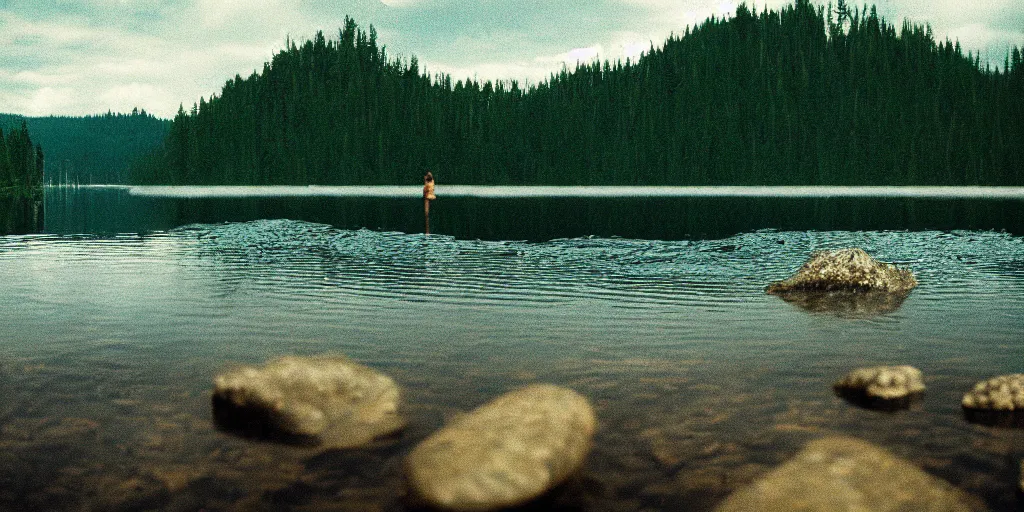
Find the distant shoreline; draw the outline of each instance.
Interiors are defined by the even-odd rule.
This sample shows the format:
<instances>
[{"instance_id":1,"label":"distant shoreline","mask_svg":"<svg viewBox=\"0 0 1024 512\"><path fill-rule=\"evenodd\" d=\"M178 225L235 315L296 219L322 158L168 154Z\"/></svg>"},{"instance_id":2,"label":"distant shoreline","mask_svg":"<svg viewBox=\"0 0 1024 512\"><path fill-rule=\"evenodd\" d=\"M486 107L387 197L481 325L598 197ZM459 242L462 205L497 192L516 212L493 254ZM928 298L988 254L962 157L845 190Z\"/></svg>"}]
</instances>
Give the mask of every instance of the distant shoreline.
<instances>
[{"instance_id":1,"label":"distant shoreline","mask_svg":"<svg viewBox=\"0 0 1024 512\"><path fill-rule=\"evenodd\" d=\"M947 186L904 186L898 187L876 186L501 186L437 185L437 194L440 199L462 197L493 198L669 198L677 197L704 198L748 197L755 198L904 198L927 199L1024 199L1024 187L1004 187L982 186L963 187ZM423 187L416 185L348 186L142 186L116 185L81 185L80 188L107 188L126 189L132 196L162 198L230 198L253 197L323 197L420 198Z\"/></svg>"}]
</instances>

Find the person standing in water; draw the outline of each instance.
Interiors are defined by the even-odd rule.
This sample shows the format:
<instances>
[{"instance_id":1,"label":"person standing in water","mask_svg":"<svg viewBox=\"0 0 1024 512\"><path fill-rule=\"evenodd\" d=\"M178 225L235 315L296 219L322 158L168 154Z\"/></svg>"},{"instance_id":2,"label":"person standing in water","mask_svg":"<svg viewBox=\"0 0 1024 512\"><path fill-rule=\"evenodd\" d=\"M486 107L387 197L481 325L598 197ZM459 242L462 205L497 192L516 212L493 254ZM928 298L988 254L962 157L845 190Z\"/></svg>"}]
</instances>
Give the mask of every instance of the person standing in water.
<instances>
[{"instance_id":1,"label":"person standing in water","mask_svg":"<svg viewBox=\"0 0 1024 512\"><path fill-rule=\"evenodd\" d=\"M424 183L423 192L425 215L425 234L430 234L429 221L430 202L436 198L435 192L435 182L432 173L428 171L424 177Z\"/></svg>"}]
</instances>

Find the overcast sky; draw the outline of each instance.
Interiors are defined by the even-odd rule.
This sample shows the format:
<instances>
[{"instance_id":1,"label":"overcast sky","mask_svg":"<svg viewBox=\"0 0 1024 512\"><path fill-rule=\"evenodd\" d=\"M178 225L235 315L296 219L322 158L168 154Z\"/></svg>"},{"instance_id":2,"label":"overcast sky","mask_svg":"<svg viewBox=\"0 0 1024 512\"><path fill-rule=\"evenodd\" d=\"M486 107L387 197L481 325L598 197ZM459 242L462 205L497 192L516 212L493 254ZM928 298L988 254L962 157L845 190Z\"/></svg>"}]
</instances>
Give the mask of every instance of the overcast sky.
<instances>
[{"instance_id":1,"label":"overcast sky","mask_svg":"<svg viewBox=\"0 0 1024 512\"><path fill-rule=\"evenodd\" d=\"M320 29L333 38L347 13L363 27L376 26L379 44L386 44L390 57L416 55L427 71L451 73L454 78L541 80L564 64L596 57L613 60L635 55L710 16L735 11L736 0L117 0L0 0L0 112L28 115L79 115L141 108L169 118L183 102L187 106L220 90L226 80L238 74L246 77L282 47L287 36L302 42ZM958 39L966 50L981 51L982 57L1000 65L1011 45L1024 46L1024 0L877 0L879 12L890 21L930 22L937 36ZM755 6L775 8L790 2L779 0L757 0Z\"/></svg>"}]
</instances>

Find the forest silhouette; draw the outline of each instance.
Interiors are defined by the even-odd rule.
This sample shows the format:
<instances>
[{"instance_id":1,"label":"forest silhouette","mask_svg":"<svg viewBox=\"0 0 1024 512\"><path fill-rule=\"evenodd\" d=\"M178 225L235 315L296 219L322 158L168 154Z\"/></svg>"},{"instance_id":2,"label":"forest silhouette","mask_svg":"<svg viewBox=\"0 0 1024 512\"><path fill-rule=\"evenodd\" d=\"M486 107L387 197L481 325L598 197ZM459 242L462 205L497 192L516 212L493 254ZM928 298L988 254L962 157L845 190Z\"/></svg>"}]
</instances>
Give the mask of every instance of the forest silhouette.
<instances>
[{"instance_id":1,"label":"forest silhouette","mask_svg":"<svg viewBox=\"0 0 1024 512\"><path fill-rule=\"evenodd\" d=\"M579 63L529 87L514 80L490 82L425 73L416 59L390 59L372 27L366 32L348 17L336 41L321 34L299 45L292 41L257 73L228 80L221 93L177 113L163 146L147 155L133 168L132 181L145 184L415 184L427 170L447 184L646 185L1022 185L1024 174L1024 60L1016 47L1002 65L994 68L956 43L935 40L930 27L905 21L899 28L879 17L874 7L818 6L801 0L779 10L753 11L741 4L733 17L709 19L692 29L688 28L633 61Z\"/></svg>"},{"instance_id":2,"label":"forest silhouette","mask_svg":"<svg viewBox=\"0 0 1024 512\"><path fill-rule=\"evenodd\" d=\"M80 117L68 116L26 117L8 114L0 114L0 128L16 128L24 123L32 137L46 152L45 179L49 183L109 184L128 183L131 166L140 158L162 144L167 135L170 124L167 120L159 119L143 110L136 109L131 114L113 113Z\"/></svg>"},{"instance_id":3,"label":"forest silhouette","mask_svg":"<svg viewBox=\"0 0 1024 512\"><path fill-rule=\"evenodd\" d=\"M0 197L19 196L32 198L41 196L44 160L44 155L41 147L32 142L27 126L23 121L19 128L9 129L6 133L0 126Z\"/></svg>"}]
</instances>

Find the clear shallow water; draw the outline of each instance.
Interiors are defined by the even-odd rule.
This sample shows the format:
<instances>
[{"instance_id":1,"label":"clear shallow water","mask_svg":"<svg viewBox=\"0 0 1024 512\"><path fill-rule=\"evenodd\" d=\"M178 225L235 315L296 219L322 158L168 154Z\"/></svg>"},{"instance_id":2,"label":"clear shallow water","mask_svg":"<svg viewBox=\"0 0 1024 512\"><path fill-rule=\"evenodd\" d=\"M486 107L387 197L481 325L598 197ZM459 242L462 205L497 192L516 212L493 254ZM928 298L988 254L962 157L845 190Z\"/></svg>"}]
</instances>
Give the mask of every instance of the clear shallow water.
<instances>
[{"instance_id":1,"label":"clear shallow water","mask_svg":"<svg viewBox=\"0 0 1024 512\"><path fill-rule=\"evenodd\" d=\"M1024 238L992 231L755 230L714 239L648 240L634 238L576 237L542 241L474 240L335 227L290 219L187 226L128 235L32 235L0 237L0 337L0 509L319 509L403 509L401 457L449 417L529 382L552 382L571 387L593 400L601 423L594 450L581 473L546 503L592 510L710 509L729 492L793 455L804 442L832 432L874 441L984 500L993 510L1014 510L1015 461L1024 454L1022 431L969 424L960 416L959 399L978 379L1022 370L1024 319ZM239 439L214 430L208 404L213 375L235 363L260 363L279 354L343 353L393 376L404 388L410 427L402 436L364 450L324 452ZM813 313L763 293L764 285L790 275L812 250L860 246L879 258L912 268L922 283L896 311L878 315ZM856 365L912 363L924 371L929 388L924 401L893 415L855 408L832 395L830 384ZM74 198L77 210L147 213Z\"/></svg>"}]
</instances>

